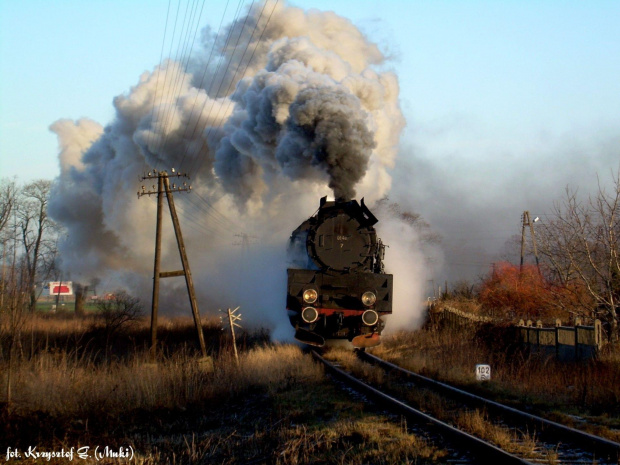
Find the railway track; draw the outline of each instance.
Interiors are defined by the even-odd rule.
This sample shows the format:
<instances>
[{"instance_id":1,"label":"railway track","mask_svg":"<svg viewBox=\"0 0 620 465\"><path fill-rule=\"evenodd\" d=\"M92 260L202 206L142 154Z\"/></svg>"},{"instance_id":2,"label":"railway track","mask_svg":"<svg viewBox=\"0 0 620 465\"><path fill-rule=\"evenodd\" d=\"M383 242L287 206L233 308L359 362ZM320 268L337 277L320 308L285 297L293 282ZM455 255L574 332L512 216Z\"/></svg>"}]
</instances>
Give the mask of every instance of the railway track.
<instances>
[{"instance_id":1,"label":"railway track","mask_svg":"<svg viewBox=\"0 0 620 465\"><path fill-rule=\"evenodd\" d=\"M567 464L592 464L603 465L620 463L620 444L512 408L422 376L404 369L365 352L358 352L359 357L366 362L373 364L392 374L396 373L408 382L412 389L427 389L460 403L462 409L469 410L473 408L481 409L499 419L502 424L508 423L523 431L536 431L538 441L543 441L543 450L553 450L555 457L551 458L543 453L527 458L506 451L491 443L459 429L448 422L412 407L399 397L394 397L346 372L324 358L315 351L313 357L323 363L329 373L373 401L410 420L432 430L449 441L456 450L464 451L464 457L475 457L472 459L459 460L459 463L512 464L535 464L544 463Z\"/></svg>"}]
</instances>

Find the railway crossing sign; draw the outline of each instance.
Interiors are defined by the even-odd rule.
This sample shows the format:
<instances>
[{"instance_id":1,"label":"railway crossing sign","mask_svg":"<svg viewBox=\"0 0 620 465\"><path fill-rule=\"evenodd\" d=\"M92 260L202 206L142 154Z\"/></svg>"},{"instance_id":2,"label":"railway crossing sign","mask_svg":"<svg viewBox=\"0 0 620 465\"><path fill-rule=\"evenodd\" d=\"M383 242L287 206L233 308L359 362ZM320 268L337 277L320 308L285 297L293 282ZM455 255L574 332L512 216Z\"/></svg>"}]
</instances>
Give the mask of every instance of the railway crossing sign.
<instances>
[{"instance_id":1,"label":"railway crossing sign","mask_svg":"<svg viewBox=\"0 0 620 465\"><path fill-rule=\"evenodd\" d=\"M477 364L475 367L476 380L479 381L489 381L491 378L491 369L490 365L486 364Z\"/></svg>"}]
</instances>

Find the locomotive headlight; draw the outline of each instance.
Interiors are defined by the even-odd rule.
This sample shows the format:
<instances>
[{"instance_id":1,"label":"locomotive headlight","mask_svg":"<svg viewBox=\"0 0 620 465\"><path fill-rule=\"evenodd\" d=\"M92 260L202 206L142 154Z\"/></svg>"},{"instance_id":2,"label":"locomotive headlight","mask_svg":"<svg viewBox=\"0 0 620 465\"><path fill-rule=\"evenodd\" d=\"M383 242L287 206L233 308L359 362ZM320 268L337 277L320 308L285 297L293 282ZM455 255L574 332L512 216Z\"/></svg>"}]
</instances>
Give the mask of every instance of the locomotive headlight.
<instances>
[{"instance_id":1,"label":"locomotive headlight","mask_svg":"<svg viewBox=\"0 0 620 465\"><path fill-rule=\"evenodd\" d=\"M366 310L362 315L362 321L365 325L370 326L374 326L379 321L379 317L376 311L372 310Z\"/></svg>"},{"instance_id":2,"label":"locomotive headlight","mask_svg":"<svg viewBox=\"0 0 620 465\"><path fill-rule=\"evenodd\" d=\"M302 311L301 316L303 320L307 323L312 323L316 321L318 319L319 315L318 311L313 307L305 307Z\"/></svg>"},{"instance_id":3,"label":"locomotive headlight","mask_svg":"<svg viewBox=\"0 0 620 465\"><path fill-rule=\"evenodd\" d=\"M318 294L316 290L309 288L311 289L306 289L303 293L303 301L308 304L312 304L312 303L316 302L317 298L318 298Z\"/></svg>"},{"instance_id":4,"label":"locomotive headlight","mask_svg":"<svg viewBox=\"0 0 620 465\"><path fill-rule=\"evenodd\" d=\"M374 292L368 291L362 295L361 299L364 306L369 307L375 304L376 300L376 295Z\"/></svg>"}]
</instances>

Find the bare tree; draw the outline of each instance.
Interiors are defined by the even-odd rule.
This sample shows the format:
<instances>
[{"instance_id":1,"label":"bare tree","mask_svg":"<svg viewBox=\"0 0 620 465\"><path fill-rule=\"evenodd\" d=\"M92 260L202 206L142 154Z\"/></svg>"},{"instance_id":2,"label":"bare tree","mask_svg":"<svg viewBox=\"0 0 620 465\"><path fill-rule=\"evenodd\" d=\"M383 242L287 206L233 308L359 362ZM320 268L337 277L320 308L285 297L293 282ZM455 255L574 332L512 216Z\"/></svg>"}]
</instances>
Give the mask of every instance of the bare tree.
<instances>
[{"instance_id":1,"label":"bare tree","mask_svg":"<svg viewBox=\"0 0 620 465\"><path fill-rule=\"evenodd\" d=\"M56 238L58 227L49 217L47 211L49 196L52 182L48 180L36 180L26 185L20 190L16 207L17 225L19 229L23 245L27 271L26 282L30 298L29 308L32 313L35 309L37 296L35 285L37 275L42 279L47 279L56 259Z\"/></svg>"},{"instance_id":2,"label":"bare tree","mask_svg":"<svg viewBox=\"0 0 620 465\"><path fill-rule=\"evenodd\" d=\"M618 240L620 236L620 171L613 173L613 189L610 193L599 184L598 192L584 201L579 200L577 192L567 188L564 200L554 206L552 217L539 228L541 240L541 252L552 273L552 277L565 288L574 289L577 300L589 312L596 309L586 308L593 302L611 328L610 335L613 341L618 341L618 306L620 302L620 265Z\"/></svg>"},{"instance_id":3,"label":"bare tree","mask_svg":"<svg viewBox=\"0 0 620 465\"><path fill-rule=\"evenodd\" d=\"M131 296L124 291L120 290L108 297L98 301L97 305L99 325L102 329L106 337L106 351L110 349L110 339L117 333L121 331L132 323L137 321L143 314L144 310L140 299Z\"/></svg>"},{"instance_id":4,"label":"bare tree","mask_svg":"<svg viewBox=\"0 0 620 465\"><path fill-rule=\"evenodd\" d=\"M6 381L6 402L9 407L11 403L12 375L12 369L15 362L16 346L21 344L21 333L25 322L24 307L24 301L26 294L25 283L26 270L24 266L24 261L17 256L18 242L17 244L18 235L14 233L10 240L3 240L2 287L0 297L0 359L7 360ZM6 251L6 245L12 243L8 255ZM8 261L8 273L5 268ZM3 353L3 347L6 347L7 351Z\"/></svg>"},{"instance_id":5,"label":"bare tree","mask_svg":"<svg viewBox=\"0 0 620 465\"><path fill-rule=\"evenodd\" d=\"M7 270L6 266L7 260L7 245L9 248L14 235L14 229L12 232L9 227L11 215L14 210L16 199L16 185L14 180L5 179L0 180L0 240L2 243L2 257L1 255L2 264L0 280L0 313L3 309L7 292Z\"/></svg>"},{"instance_id":6,"label":"bare tree","mask_svg":"<svg viewBox=\"0 0 620 465\"><path fill-rule=\"evenodd\" d=\"M0 182L0 234L8 224L12 212L15 205L16 195L16 185L14 180L2 179Z\"/></svg>"}]
</instances>

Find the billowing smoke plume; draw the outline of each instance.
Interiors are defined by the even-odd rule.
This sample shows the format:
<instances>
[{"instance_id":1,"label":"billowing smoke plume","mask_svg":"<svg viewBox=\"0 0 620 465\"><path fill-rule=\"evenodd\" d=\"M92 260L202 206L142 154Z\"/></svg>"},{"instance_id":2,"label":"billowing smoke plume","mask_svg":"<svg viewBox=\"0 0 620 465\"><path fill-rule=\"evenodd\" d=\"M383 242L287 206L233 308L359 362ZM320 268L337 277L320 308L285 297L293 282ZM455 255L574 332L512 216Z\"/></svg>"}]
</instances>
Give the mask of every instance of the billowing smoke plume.
<instances>
[{"instance_id":1,"label":"billowing smoke plume","mask_svg":"<svg viewBox=\"0 0 620 465\"><path fill-rule=\"evenodd\" d=\"M245 305L245 311L268 310L284 315L286 239L292 230L317 209L319 197L330 194L342 200L364 195L369 205L386 195L392 185L389 170L393 167L404 122L398 103L398 82L395 74L379 69L385 60L381 52L351 22L332 13L306 11L270 1L251 9L217 36L205 29L202 49L183 65L170 59L144 74L129 92L114 99L116 118L104 128L90 120L60 120L50 127L59 136L61 170L50 204L50 214L69 230L61 251L64 268L77 280L103 275L148 294L152 274L155 204L153 197L136 198L140 176L151 169L175 169L192 175L193 194L174 196L180 207L184 234L200 299L215 307ZM178 253L169 222L164 220L163 268L178 269ZM256 311L254 320L273 327L269 314ZM248 275L279 276L250 286ZM167 303L173 306L183 300L170 291ZM152 180L144 180L146 191L153 190ZM183 285L169 283L168 289Z\"/></svg>"},{"instance_id":2,"label":"billowing smoke plume","mask_svg":"<svg viewBox=\"0 0 620 465\"><path fill-rule=\"evenodd\" d=\"M424 321L427 295L423 294L427 286L426 279L432 276L428 271L431 266L442 260L442 253L440 247L440 237L432 231L431 227L419 214L409 211L403 206L386 198L377 202L373 211L381 220L377 225L377 234L387 246L385 269L387 273L393 274L394 295L393 300L393 313L387 317L386 333L419 327Z\"/></svg>"}]
</instances>

